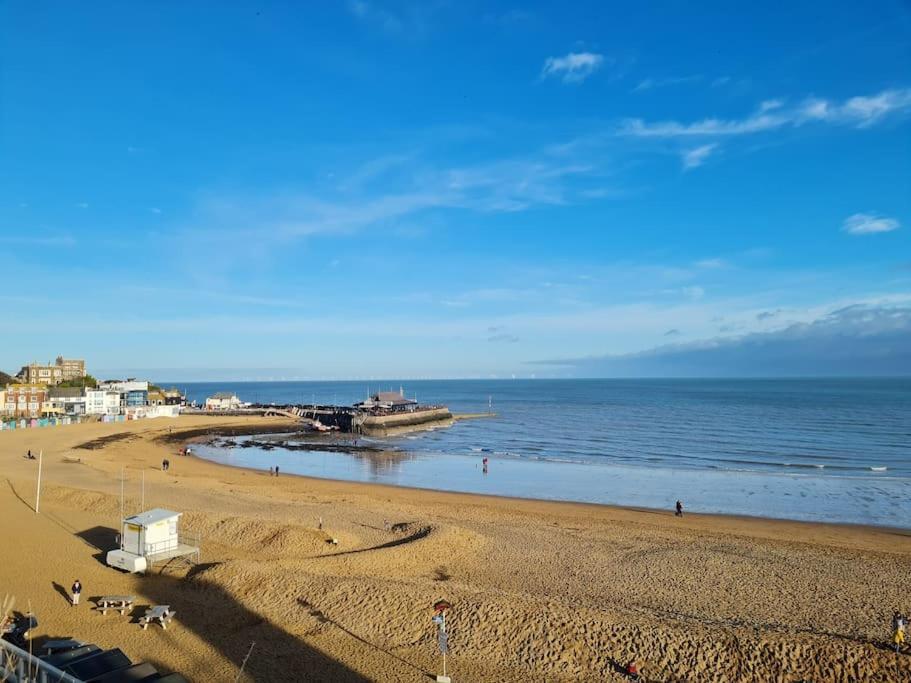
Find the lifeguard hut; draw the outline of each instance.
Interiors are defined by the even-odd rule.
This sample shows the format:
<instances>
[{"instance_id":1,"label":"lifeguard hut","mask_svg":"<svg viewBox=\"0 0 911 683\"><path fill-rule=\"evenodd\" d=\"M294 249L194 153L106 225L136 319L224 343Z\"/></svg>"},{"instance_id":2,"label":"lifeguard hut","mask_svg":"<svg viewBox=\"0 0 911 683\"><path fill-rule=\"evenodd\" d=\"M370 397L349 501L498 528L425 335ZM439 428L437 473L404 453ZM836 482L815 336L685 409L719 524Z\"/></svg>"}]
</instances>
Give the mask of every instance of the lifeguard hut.
<instances>
[{"instance_id":1,"label":"lifeguard hut","mask_svg":"<svg viewBox=\"0 0 911 683\"><path fill-rule=\"evenodd\" d=\"M120 537L120 548L107 552L106 563L110 566L134 573L144 571L155 562L181 557L198 561L199 555L198 539L183 535L179 529L179 519L182 513L157 508L123 519Z\"/></svg>"}]
</instances>

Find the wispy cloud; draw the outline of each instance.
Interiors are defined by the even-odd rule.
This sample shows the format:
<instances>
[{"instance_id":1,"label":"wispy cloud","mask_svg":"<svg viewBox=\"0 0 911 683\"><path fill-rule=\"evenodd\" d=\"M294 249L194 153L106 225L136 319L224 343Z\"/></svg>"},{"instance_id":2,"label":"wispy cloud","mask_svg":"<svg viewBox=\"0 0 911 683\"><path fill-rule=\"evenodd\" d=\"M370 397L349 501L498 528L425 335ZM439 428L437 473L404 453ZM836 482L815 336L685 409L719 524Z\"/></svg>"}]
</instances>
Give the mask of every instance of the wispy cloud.
<instances>
[{"instance_id":1,"label":"wispy cloud","mask_svg":"<svg viewBox=\"0 0 911 683\"><path fill-rule=\"evenodd\" d=\"M545 61L541 74L542 78L554 77L559 78L565 83L578 83L584 81L602 66L605 60L603 55L590 52L583 52L579 53L569 53L562 57L550 57Z\"/></svg>"},{"instance_id":2,"label":"wispy cloud","mask_svg":"<svg viewBox=\"0 0 911 683\"><path fill-rule=\"evenodd\" d=\"M761 103L753 114L743 119L729 119L709 118L690 123L684 123L676 121L647 122L639 118L627 119L620 128L620 134L641 137L715 137L745 135L814 123L825 123L865 128L875 124L891 114L905 113L911 109L911 88L886 90L874 95L853 97L841 102L817 98L807 98L794 107L785 107L780 100L767 100Z\"/></svg>"},{"instance_id":3,"label":"wispy cloud","mask_svg":"<svg viewBox=\"0 0 911 683\"><path fill-rule=\"evenodd\" d=\"M899 221L895 219L879 216L872 214L858 213L850 216L844 220L842 230L853 235L860 235L890 232L896 230L900 227Z\"/></svg>"},{"instance_id":4,"label":"wispy cloud","mask_svg":"<svg viewBox=\"0 0 911 683\"><path fill-rule=\"evenodd\" d=\"M656 78L646 78L642 80L633 88L633 92L642 92L658 88L699 82L703 80L703 75L691 75L693 76Z\"/></svg>"},{"instance_id":5,"label":"wispy cloud","mask_svg":"<svg viewBox=\"0 0 911 683\"><path fill-rule=\"evenodd\" d=\"M338 197L324 198L302 193L289 193L247 197L212 195L200 202L193 226L183 231L187 237L211 237L224 249L229 247L222 238L226 230L240 237L256 235L256 244L265 247L271 243L318 235L351 235L367 228L382 225L395 230L403 219L436 209L455 209L486 213L506 213L523 211L537 206L566 204L570 199L570 179L591 172L591 167L540 154L532 157L497 160L472 166L434 169L415 164L420 170L412 177L407 174L397 174L392 182L385 183L383 194L362 193L348 194L349 183L342 183L347 191ZM367 161L368 172L358 168L353 175L360 183L365 175L385 180L392 166ZM413 237L413 230L404 234Z\"/></svg>"},{"instance_id":6,"label":"wispy cloud","mask_svg":"<svg viewBox=\"0 0 911 683\"><path fill-rule=\"evenodd\" d=\"M515 343L519 342L519 338L515 335L504 333L488 336L488 342L497 343Z\"/></svg>"},{"instance_id":7,"label":"wispy cloud","mask_svg":"<svg viewBox=\"0 0 911 683\"><path fill-rule=\"evenodd\" d=\"M718 147L718 143L710 143L686 150L682 154L682 161L684 170L696 168L703 165L708 158L714 151Z\"/></svg>"}]
</instances>

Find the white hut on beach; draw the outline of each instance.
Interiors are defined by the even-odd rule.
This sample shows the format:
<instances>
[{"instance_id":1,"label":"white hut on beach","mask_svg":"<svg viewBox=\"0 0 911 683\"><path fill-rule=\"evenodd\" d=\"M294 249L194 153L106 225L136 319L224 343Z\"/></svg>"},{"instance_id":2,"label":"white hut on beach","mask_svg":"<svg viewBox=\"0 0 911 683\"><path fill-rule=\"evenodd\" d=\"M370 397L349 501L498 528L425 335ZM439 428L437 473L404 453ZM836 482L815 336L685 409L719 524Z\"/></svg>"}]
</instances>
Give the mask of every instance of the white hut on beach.
<instances>
[{"instance_id":1,"label":"white hut on beach","mask_svg":"<svg viewBox=\"0 0 911 683\"><path fill-rule=\"evenodd\" d=\"M106 564L131 572L143 572L154 562L179 557L194 556L198 559L199 549L197 540L185 538L179 531L179 518L183 513L157 508L123 519L119 549L108 552L106 559Z\"/></svg>"}]
</instances>

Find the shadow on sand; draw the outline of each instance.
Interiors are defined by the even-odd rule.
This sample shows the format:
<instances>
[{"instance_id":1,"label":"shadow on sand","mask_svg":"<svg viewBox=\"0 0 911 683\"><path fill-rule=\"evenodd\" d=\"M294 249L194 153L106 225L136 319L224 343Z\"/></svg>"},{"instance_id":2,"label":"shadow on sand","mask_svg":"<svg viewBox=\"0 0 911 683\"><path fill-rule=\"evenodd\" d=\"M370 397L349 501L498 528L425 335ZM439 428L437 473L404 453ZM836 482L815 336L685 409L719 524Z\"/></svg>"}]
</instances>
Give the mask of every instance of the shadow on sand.
<instances>
[{"instance_id":1,"label":"shadow on sand","mask_svg":"<svg viewBox=\"0 0 911 683\"><path fill-rule=\"evenodd\" d=\"M106 565L106 556L108 551L117 548L118 542L118 532L113 528L101 526L98 526L75 533L78 538L98 552L93 554L94 559L101 563Z\"/></svg>"},{"instance_id":2,"label":"shadow on sand","mask_svg":"<svg viewBox=\"0 0 911 683\"><path fill-rule=\"evenodd\" d=\"M143 578L138 589L135 614L144 613L147 604L169 605L178 613L168 632L188 629L235 665L235 676L254 641L255 646L244 668L244 681L321 681L347 683L364 683L369 679L313 648L240 603L228 592L205 578L205 565L187 579L160 573L152 573ZM115 548L113 529L96 527L76 534L101 551L102 560L106 551ZM180 672L191 681L215 680L219 672L197 669ZM161 670L170 670L167 666L161 665ZM150 624L150 629L159 627Z\"/></svg>"},{"instance_id":3,"label":"shadow on sand","mask_svg":"<svg viewBox=\"0 0 911 683\"><path fill-rule=\"evenodd\" d=\"M72 599L69 593L66 588L62 585L56 582L52 582L52 584L57 593L61 595L65 600L68 604L72 605Z\"/></svg>"}]
</instances>

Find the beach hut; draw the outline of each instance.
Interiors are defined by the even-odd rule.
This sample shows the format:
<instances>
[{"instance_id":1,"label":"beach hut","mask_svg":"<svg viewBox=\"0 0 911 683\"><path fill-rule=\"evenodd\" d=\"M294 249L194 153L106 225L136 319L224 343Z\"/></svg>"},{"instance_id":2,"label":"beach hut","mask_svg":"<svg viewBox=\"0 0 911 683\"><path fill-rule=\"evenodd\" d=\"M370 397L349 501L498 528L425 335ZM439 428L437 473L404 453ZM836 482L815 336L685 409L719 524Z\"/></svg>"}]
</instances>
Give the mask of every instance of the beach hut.
<instances>
[{"instance_id":1,"label":"beach hut","mask_svg":"<svg viewBox=\"0 0 911 683\"><path fill-rule=\"evenodd\" d=\"M199 552L198 541L184 536L179 532L179 518L182 513L159 508L151 510L123 519L120 540L120 548L107 553L106 563L110 566L132 572L142 572L155 562L180 557L194 557L198 559Z\"/></svg>"}]
</instances>

